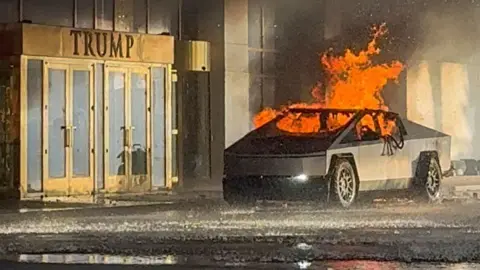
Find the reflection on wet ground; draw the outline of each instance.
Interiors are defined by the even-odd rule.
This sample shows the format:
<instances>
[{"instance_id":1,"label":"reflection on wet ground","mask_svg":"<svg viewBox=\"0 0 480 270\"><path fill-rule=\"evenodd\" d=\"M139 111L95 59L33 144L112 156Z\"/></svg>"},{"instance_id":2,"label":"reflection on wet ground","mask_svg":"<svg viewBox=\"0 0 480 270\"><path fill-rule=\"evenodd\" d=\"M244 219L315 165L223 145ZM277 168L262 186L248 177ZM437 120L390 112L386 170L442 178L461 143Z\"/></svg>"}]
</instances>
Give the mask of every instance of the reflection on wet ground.
<instances>
[{"instance_id":1,"label":"reflection on wet ground","mask_svg":"<svg viewBox=\"0 0 480 270\"><path fill-rule=\"evenodd\" d=\"M480 264L419 264L377 262L383 260L409 262L415 261L460 262L480 262L480 220L479 203L456 203L436 205L397 203L362 206L347 210L321 208L313 204L260 204L254 207L233 207L215 202L196 202L188 204L159 205L46 212L31 212L20 214L0 214L0 255L10 256L10 263L28 265L37 263L43 267L34 269L90 269L94 263L94 269L137 269L138 265L144 265L148 269L164 268L199 269L198 265L205 266L209 269L223 269L227 266L246 269L452 269L480 269ZM20 269L15 267L2 267L0 261L0 269ZM345 261L350 259L363 259L372 261ZM100 254L131 255L127 256L108 256ZM27 255L34 253L47 255Z\"/></svg>"},{"instance_id":2,"label":"reflection on wet ground","mask_svg":"<svg viewBox=\"0 0 480 270\"><path fill-rule=\"evenodd\" d=\"M370 261L364 260L338 261L311 262L307 261L299 261L293 264L283 264L267 263L263 264L255 263L229 262L217 262L201 256L179 256L173 255L151 256L127 256L111 255L89 254L23 254L19 256L9 258L10 261L16 261L22 263L64 265L68 269L67 265L92 265L141 266L188 266L217 267L260 269L258 268L286 269L339 270L387 270L426 269L457 270L480 269L480 264L471 264L467 263L457 264L421 263L411 263Z\"/></svg>"},{"instance_id":3,"label":"reflection on wet ground","mask_svg":"<svg viewBox=\"0 0 480 270\"><path fill-rule=\"evenodd\" d=\"M29 263L72 264L109 264L132 265L168 265L183 264L189 261L181 257L172 255L156 256L120 256L110 255L88 254L23 254L18 257L18 262Z\"/></svg>"}]
</instances>

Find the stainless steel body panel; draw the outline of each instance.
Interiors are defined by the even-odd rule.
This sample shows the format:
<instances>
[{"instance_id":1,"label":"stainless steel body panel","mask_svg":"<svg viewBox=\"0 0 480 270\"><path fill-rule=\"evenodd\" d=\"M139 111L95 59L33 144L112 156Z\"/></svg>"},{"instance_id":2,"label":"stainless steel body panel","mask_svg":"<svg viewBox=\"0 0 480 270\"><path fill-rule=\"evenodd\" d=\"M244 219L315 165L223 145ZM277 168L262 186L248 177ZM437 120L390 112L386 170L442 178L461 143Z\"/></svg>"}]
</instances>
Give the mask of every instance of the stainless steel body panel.
<instances>
[{"instance_id":1,"label":"stainless steel body panel","mask_svg":"<svg viewBox=\"0 0 480 270\"><path fill-rule=\"evenodd\" d=\"M323 176L326 171L326 159L325 154L321 153L317 155L284 157L278 156L253 156L231 155L225 155L225 167L229 176L294 176L302 174L313 176Z\"/></svg>"}]
</instances>

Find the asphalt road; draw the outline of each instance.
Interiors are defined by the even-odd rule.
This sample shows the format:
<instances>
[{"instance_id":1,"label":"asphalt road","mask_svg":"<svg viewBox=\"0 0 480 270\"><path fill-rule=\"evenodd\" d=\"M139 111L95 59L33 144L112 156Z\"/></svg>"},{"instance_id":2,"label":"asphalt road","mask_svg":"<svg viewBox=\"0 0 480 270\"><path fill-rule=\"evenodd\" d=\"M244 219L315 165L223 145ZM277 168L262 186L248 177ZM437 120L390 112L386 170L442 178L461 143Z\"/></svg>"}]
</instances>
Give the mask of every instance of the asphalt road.
<instances>
[{"instance_id":1,"label":"asphalt road","mask_svg":"<svg viewBox=\"0 0 480 270\"><path fill-rule=\"evenodd\" d=\"M50 212L8 213L0 214L0 254L5 258L18 258L18 254L106 254L132 256L154 256L162 258L158 264L165 264L165 258L187 265L202 262L281 263L291 264L301 262L360 259L364 260L408 262L416 261L437 262L474 262L480 260L480 204L476 202L454 202L437 205L421 205L414 202L379 202L349 210L327 209L315 204L271 204L245 208L227 206L221 201L202 200L187 203L96 209L69 210ZM62 257L54 260L66 260Z\"/></svg>"}]
</instances>

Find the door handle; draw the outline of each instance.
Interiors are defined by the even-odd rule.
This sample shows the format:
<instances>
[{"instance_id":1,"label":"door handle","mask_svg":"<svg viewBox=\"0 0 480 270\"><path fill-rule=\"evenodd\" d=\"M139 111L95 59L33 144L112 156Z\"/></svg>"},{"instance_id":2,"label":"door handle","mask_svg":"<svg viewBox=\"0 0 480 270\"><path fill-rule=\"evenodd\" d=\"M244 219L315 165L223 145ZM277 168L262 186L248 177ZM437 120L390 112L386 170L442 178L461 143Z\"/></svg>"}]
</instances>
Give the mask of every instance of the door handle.
<instances>
[{"instance_id":1,"label":"door handle","mask_svg":"<svg viewBox=\"0 0 480 270\"><path fill-rule=\"evenodd\" d=\"M124 128L124 145L125 147L129 147L130 146L130 142L131 130L128 128Z\"/></svg>"},{"instance_id":2,"label":"door handle","mask_svg":"<svg viewBox=\"0 0 480 270\"><path fill-rule=\"evenodd\" d=\"M73 140L72 135L73 137L72 130L70 127L65 127L61 129L63 129L65 133L64 134L64 143L65 147L71 147L73 144Z\"/></svg>"},{"instance_id":3,"label":"door handle","mask_svg":"<svg viewBox=\"0 0 480 270\"><path fill-rule=\"evenodd\" d=\"M124 147L128 147L129 140L128 139L129 135L128 128L129 127L124 126L120 127L120 130L123 130L124 136L123 140L124 144Z\"/></svg>"},{"instance_id":4,"label":"door handle","mask_svg":"<svg viewBox=\"0 0 480 270\"><path fill-rule=\"evenodd\" d=\"M64 130L64 147L69 147L70 139L68 133L69 135L68 128L64 127L61 128Z\"/></svg>"}]
</instances>

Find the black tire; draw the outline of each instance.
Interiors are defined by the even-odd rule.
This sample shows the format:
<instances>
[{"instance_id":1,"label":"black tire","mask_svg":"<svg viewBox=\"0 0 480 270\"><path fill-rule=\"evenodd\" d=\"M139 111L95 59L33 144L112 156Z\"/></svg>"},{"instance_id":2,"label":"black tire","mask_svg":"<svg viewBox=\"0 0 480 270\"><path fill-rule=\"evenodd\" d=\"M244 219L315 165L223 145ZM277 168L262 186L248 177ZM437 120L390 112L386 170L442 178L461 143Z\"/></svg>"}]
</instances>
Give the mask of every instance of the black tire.
<instances>
[{"instance_id":1,"label":"black tire","mask_svg":"<svg viewBox=\"0 0 480 270\"><path fill-rule=\"evenodd\" d=\"M416 197L420 200L424 202L435 203L441 202L441 187L442 177L441 168L436 157L432 156L424 156L420 158L419 164L418 177L416 185Z\"/></svg>"},{"instance_id":2,"label":"black tire","mask_svg":"<svg viewBox=\"0 0 480 270\"><path fill-rule=\"evenodd\" d=\"M355 170L353 166L348 160L344 159L339 159L335 162L335 166L331 175L332 179L330 193L331 201L334 205L339 206L343 208L350 208L356 201L358 196L358 192L359 182L356 175Z\"/></svg>"}]
</instances>

